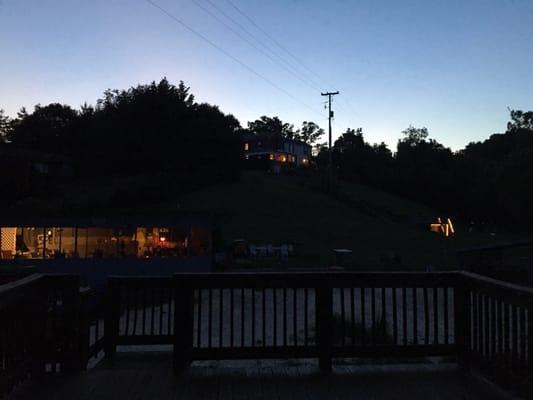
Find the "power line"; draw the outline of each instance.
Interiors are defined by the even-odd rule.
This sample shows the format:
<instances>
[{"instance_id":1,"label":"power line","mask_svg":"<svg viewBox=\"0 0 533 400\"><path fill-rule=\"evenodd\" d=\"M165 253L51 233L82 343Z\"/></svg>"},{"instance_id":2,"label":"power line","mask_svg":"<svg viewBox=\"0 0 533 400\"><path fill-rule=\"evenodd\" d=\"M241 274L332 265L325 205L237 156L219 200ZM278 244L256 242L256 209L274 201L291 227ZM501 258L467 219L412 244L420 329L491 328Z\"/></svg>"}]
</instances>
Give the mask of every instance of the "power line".
<instances>
[{"instance_id":1,"label":"power line","mask_svg":"<svg viewBox=\"0 0 533 400\"><path fill-rule=\"evenodd\" d=\"M244 17L268 38L282 50L292 58L305 69L321 81L324 79L308 67L301 61L290 51L264 29L257 23L248 15L238 7L230 0L226 0L236 11Z\"/></svg>"},{"instance_id":2,"label":"power line","mask_svg":"<svg viewBox=\"0 0 533 400\"><path fill-rule=\"evenodd\" d=\"M254 26L260 31L277 46L287 54L294 60L302 67L311 74L316 77L319 81L323 81L324 79L314 71L310 68L303 62L293 53L271 35L263 28L251 17L237 6L232 0L226 0L236 11L250 22ZM353 110L354 107L350 104L343 97L342 101L344 101L346 107L342 107L348 112L352 112L356 114Z\"/></svg>"},{"instance_id":3,"label":"power line","mask_svg":"<svg viewBox=\"0 0 533 400\"><path fill-rule=\"evenodd\" d=\"M256 50L284 69L305 84L311 87L315 90L321 91L320 87L317 87L309 84L309 82L304 79L292 70L281 64L269 54L261 48L257 46L251 41L239 32L229 25L215 14L205 7L197 0L191 0L194 4L208 14L218 22L247 43ZM231 20L238 26L241 25L234 21L229 17L224 14L226 13L221 12L227 18ZM245 28L241 27L245 32L249 32ZM214 6L217 10L218 10L218 7Z\"/></svg>"},{"instance_id":4,"label":"power line","mask_svg":"<svg viewBox=\"0 0 533 400\"><path fill-rule=\"evenodd\" d=\"M247 70L266 82L279 91L283 93L292 99L317 114L317 111L307 104L294 96L290 93L275 83L265 76L255 70L251 67L234 56L202 34L194 29L170 12L152 0L144 0L149 4L158 9L170 18L195 35L204 41Z\"/></svg>"},{"instance_id":5,"label":"power line","mask_svg":"<svg viewBox=\"0 0 533 400\"><path fill-rule=\"evenodd\" d=\"M262 46L264 47L278 59L286 65L297 73L302 75L312 86L316 88L320 91L322 90L321 85L316 82L303 74L301 74L298 68L281 56L263 41L261 40L240 23L237 20L227 13L224 10L211 0L204 0L208 3L214 8L219 11L222 15L232 22L251 37Z\"/></svg>"}]
</instances>

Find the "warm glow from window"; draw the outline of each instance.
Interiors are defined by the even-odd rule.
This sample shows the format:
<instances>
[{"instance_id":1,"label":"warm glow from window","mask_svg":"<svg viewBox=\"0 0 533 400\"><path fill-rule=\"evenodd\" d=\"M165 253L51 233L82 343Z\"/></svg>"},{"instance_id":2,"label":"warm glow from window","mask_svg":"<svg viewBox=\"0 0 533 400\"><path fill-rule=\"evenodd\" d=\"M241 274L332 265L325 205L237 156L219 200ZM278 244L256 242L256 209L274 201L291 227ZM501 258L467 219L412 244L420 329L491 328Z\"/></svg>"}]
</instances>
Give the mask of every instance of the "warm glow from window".
<instances>
[{"instance_id":1,"label":"warm glow from window","mask_svg":"<svg viewBox=\"0 0 533 400\"><path fill-rule=\"evenodd\" d=\"M270 154L269 157L270 160L274 160L274 155L272 154Z\"/></svg>"},{"instance_id":2,"label":"warm glow from window","mask_svg":"<svg viewBox=\"0 0 533 400\"><path fill-rule=\"evenodd\" d=\"M249 145L250 144L246 143L244 145L244 151L248 151L249 149Z\"/></svg>"}]
</instances>

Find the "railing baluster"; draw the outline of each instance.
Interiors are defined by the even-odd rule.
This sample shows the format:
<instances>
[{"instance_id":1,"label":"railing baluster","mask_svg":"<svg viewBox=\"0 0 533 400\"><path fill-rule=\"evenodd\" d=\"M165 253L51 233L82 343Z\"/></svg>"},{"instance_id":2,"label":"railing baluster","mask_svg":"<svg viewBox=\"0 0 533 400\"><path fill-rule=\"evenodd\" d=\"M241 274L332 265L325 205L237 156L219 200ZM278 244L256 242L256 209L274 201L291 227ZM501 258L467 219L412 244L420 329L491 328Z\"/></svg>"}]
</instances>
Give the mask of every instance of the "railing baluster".
<instances>
[{"instance_id":1,"label":"railing baluster","mask_svg":"<svg viewBox=\"0 0 533 400\"><path fill-rule=\"evenodd\" d=\"M344 288L339 288L341 311L341 342L344 347L346 343L345 338L346 340L346 326L345 317L346 319L345 309Z\"/></svg>"},{"instance_id":2,"label":"railing baluster","mask_svg":"<svg viewBox=\"0 0 533 400\"><path fill-rule=\"evenodd\" d=\"M417 292L417 288L413 287L412 291L413 303L413 342L416 346L418 343L418 317Z\"/></svg>"},{"instance_id":3,"label":"railing baluster","mask_svg":"<svg viewBox=\"0 0 533 400\"><path fill-rule=\"evenodd\" d=\"M282 328L283 336L283 346L287 346L287 333L288 329L287 310L287 288L283 286L283 330Z\"/></svg>"},{"instance_id":4,"label":"railing baluster","mask_svg":"<svg viewBox=\"0 0 533 400\"><path fill-rule=\"evenodd\" d=\"M424 343L425 345L429 345L429 325L430 327L429 314L428 293L428 288L424 286L423 291L424 313Z\"/></svg>"},{"instance_id":5,"label":"railing baluster","mask_svg":"<svg viewBox=\"0 0 533 400\"><path fill-rule=\"evenodd\" d=\"M168 304L167 313L168 311L167 320L167 332L168 336L173 334L172 313L173 297L171 288L169 288L168 293Z\"/></svg>"},{"instance_id":6,"label":"railing baluster","mask_svg":"<svg viewBox=\"0 0 533 400\"><path fill-rule=\"evenodd\" d=\"M366 342L366 306L365 301L366 303L366 297L365 288L361 286L360 290L361 308L361 337L362 344L363 346Z\"/></svg>"},{"instance_id":7,"label":"railing baluster","mask_svg":"<svg viewBox=\"0 0 533 400\"><path fill-rule=\"evenodd\" d=\"M526 331L527 319L525 307L521 306L519 310L520 320L520 357L519 355L520 363L521 376L526 370Z\"/></svg>"},{"instance_id":8,"label":"railing baluster","mask_svg":"<svg viewBox=\"0 0 533 400\"><path fill-rule=\"evenodd\" d=\"M212 288L209 288L208 291L208 322L207 320L208 326L208 348L212 348L212 324L213 326L212 317Z\"/></svg>"},{"instance_id":9,"label":"railing baluster","mask_svg":"<svg viewBox=\"0 0 533 400\"><path fill-rule=\"evenodd\" d=\"M491 321L491 355L492 359L496 359L496 342L497 344L496 335L496 302L494 298L490 298L489 301L490 301Z\"/></svg>"},{"instance_id":10,"label":"railing baluster","mask_svg":"<svg viewBox=\"0 0 533 400\"><path fill-rule=\"evenodd\" d=\"M433 314L434 330L434 344L437 345L439 341L438 338L439 330L438 305L439 307L438 300L438 288L434 286L433 291L433 308L434 316Z\"/></svg>"},{"instance_id":11,"label":"railing baluster","mask_svg":"<svg viewBox=\"0 0 533 400\"><path fill-rule=\"evenodd\" d=\"M152 335L156 334L154 332L155 319L154 321L155 313L155 288L151 288L151 294L152 292L151 299L151 327L150 334Z\"/></svg>"},{"instance_id":12,"label":"railing baluster","mask_svg":"<svg viewBox=\"0 0 533 400\"><path fill-rule=\"evenodd\" d=\"M392 299L393 319L393 336L394 344L397 345L398 343L398 328L397 307L397 291L396 287L392 287Z\"/></svg>"},{"instance_id":13,"label":"railing baluster","mask_svg":"<svg viewBox=\"0 0 533 400\"><path fill-rule=\"evenodd\" d=\"M444 287L444 293L443 291L444 299L443 298L444 306L444 342L447 346L449 343L449 302L448 293L449 289L448 287ZM470 304L468 301L468 306L469 308Z\"/></svg>"},{"instance_id":14,"label":"railing baluster","mask_svg":"<svg viewBox=\"0 0 533 400\"><path fill-rule=\"evenodd\" d=\"M380 323L382 324L383 332L383 337L382 342L385 342L387 335L386 313L386 288L382 287L384 288L381 288L381 308L382 314Z\"/></svg>"},{"instance_id":15,"label":"railing baluster","mask_svg":"<svg viewBox=\"0 0 533 400\"><path fill-rule=\"evenodd\" d=\"M483 333L483 298L481 293L478 293L478 335L479 351L480 359L484 358L483 357L484 348Z\"/></svg>"},{"instance_id":16,"label":"railing baluster","mask_svg":"<svg viewBox=\"0 0 533 400\"><path fill-rule=\"evenodd\" d=\"M266 288L263 288L262 291L262 333L263 347L266 347L267 344L266 333Z\"/></svg>"},{"instance_id":17,"label":"railing baluster","mask_svg":"<svg viewBox=\"0 0 533 400\"><path fill-rule=\"evenodd\" d=\"M308 287L304 288L304 326L305 344L306 348L308 345L308 329L309 331L308 322Z\"/></svg>"},{"instance_id":18,"label":"railing baluster","mask_svg":"<svg viewBox=\"0 0 533 400\"><path fill-rule=\"evenodd\" d=\"M479 294L475 292L472 292L472 336L473 348L474 352L478 352L479 347L478 332L479 328L478 323L478 312L479 314L478 305L478 298Z\"/></svg>"},{"instance_id":19,"label":"railing baluster","mask_svg":"<svg viewBox=\"0 0 533 400\"><path fill-rule=\"evenodd\" d=\"M531 369L533 365L533 311L530 307L527 310L527 367Z\"/></svg>"},{"instance_id":20,"label":"railing baluster","mask_svg":"<svg viewBox=\"0 0 533 400\"><path fill-rule=\"evenodd\" d=\"M273 288L273 339L273 343L276 348L277 345L277 317L277 289Z\"/></svg>"},{"instance_id":21,"label":"railing baluster","mask_svg":"<svg viewBox=\"0 0 533 400\"><path fill-rule=\"evenodd\" d=\"M483 361L484 357L485 344L484 337L484 297L480 292L478 295L478 322L479 328L478 326L479 336L479 352L480 360Z\"/></svg>"},{"instance_id":22,"label":"railing baluster","mask_svg":"<svg viewBox=\"0 0 533 400\"><path fill-rule=\"evenodd\" d=\"M376 316L375 314L376 312L375 307L376 309L375 298L375 289L373 286L371 289L371 342L372 344L376 344Z\"/></svg>"},{"instance_id":23,"label":"railing baluster","mask_svg":"<svg viewBox=\"0 0 533 400\"><path fill-rule=\"evenodd\" d=\"M229 346L232 347L235 345L234 340L234 288L230 288L230 338L230 342Z\"/></svg>"},{"instance_id":24,"label":"railing baluster","mask_svg":"<svg viewBox=\"0 0 533 400\"><path fill-rule=\"evenodd\" d=\"M142 335L145 335L146 327L146 316L147 300L147 296L146 291L147 293L147 288L143 286L142 293Z\"/></svg>"},{"instance_id":25,"label":"railing baluster","mask_svg":"<svg viewBox=\"0 0 533 400\"><path fill-rule=\"evenodd\" d=\"M503 302L504 334L504 358L506 366L510 368L511 362L511 354L510 350L511 342L510 321L509 304Z\"/></svg>"},{"instance_id":26,"label":"railing baluster","mask_svg":"<svg viewBox=\"0 0 533 400\"><path fill-rule=\"evenodd\" d=\"M203 303L202 294L202 289L197 289L198 297L198 306L197 311L198 309L197 316L197 344L198 348L201 348L201 340L202 334L201 336L202 318L202 301Z\"/></svg>"},{"instance_id":27,"label":"railing baluster","mask_svg":"<svg viewBox=\"0 0 533 400\"><path fill-rule=\"evenodd\" d=\"M512 326L512 368L514 372L517 367L518 353L518 328L517 307L511 304Z\"/></svg>"},{"instance_id":28,"label":"railing baluster","mask_svg":"<svg viewBox=\"0 0 533 400\"><path fill-rule=\"evenodd\" d=\"M159 328L158 332L160 336L163 335L163 319L164 299L164 288L160 288L158 292L159 294Z\"/></svg>"},{"instance_id":29,"label":"railing baluster","mask_svg":"<svg viewBox=\"0 0 533 400\"><path fill-rule=\"evenodd\" d=\"M125 324L125 336L129 336L130 315L130 304L132 297L133 296L129 296L129 292L125 286L122 290L119 286L117 289L119 292L119 297L123 296L125 301L124 300L125 308L125 315L126 319Z\"/></svg>"},{"instance_id":30,"label":"railing baluster","mask_svg":"<svg viewBox=\"0 0 533 400\"><path fill-rule=\"evenodd\" d=\"M497 301L497 305L498 325L498 340L497 351L501 359L504 353L504 325L503 306L503 302L501 301Z\"/></svg>"},{"instance_id":31,"label":"railing baluster","mask_svg":"<svg viewBox=\"0 0 533 400\"><path fill-rule=\"evenodd\" d=\"M298 333L297 328L297 289L293 287L293 326L294 342L294 346L298 346L298 341L297 337Z\"/></svg>"},{"instance_id":32,"label":"railing baluster","mask_svg":"<svg viewBox=\"0 0 533 400\"><path fill-rule=\"evenodd\" d=\"M241 347L245 346L245 287L241 288Z\"/></svg>"},{"instance_id":33,"label":"railing baluster","mask_svg":"<svg viewBox=\"0 0 533 400\"><path fill-rule=\"evenodd\" d=\"M219 288L219 347L222 348L223 346L223 331L224 333L223 314L224 307L223 302L223 296L224 292L223 291L223 287Z\"/></svg>"},{"instance_id":34,"label":"railing baluster","mask_svg":"<svg viewBox=\"0 0 533 400\"><path fill-rule=\"evenodd\" d=\"M485 358L487 361L490 360L490 316L489 301L489 297L487 296L483 296L483 310L484 314L483 318L485 323L484 327L485 343Z\"/></svg>"},{"instance_id":35,"label":"railing baluster","mask_svg":"<svg viewBox=\"0 0 533 400\"><path fill-rule=\"evenodd\" d=\"M251 287L251 308L252 306L251 315L251 333L252 341L251 346L255 348L256 340L256 331L255 327L256 327L255 306L255 287Z\"/></svg>"},{"instance_id":36,"label":"railing baluster","mask_svg":"<svg viewBox=\"0 0 533 400\"><path fill-rule=\"evenodd\" d=\"M408 344L407 319L408 320L407 299L407 291L405 287L403 287L402 290L402 301L403 311L402 315L403 321L402 319L403 325L403 344L406 345Z\"/></svg>"},{"instance_id":37,"label":"railing baluster","mask_svg":"<svg viewBox=\"0 0 533 400\"><path fill-rule=\"evenodd\" d=\"M356 328L355 319L355 312L354 289L352 285L350 288L350 304L351 324L351 345L354 346L355 344L355 326Z\"/></svg>"}]
</instances>

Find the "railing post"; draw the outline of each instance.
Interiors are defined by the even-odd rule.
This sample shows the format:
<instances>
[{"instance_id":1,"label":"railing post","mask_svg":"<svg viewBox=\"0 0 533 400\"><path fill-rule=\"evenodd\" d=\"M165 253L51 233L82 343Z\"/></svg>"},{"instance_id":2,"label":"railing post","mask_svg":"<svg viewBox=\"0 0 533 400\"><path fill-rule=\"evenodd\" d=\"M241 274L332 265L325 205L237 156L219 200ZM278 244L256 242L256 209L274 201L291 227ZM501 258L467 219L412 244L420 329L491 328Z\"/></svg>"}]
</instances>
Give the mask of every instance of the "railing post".
<instances>
[{"instance_id":1,"label":"railing post","mask_svg":"<svg viewBox=\"0 0 533 400\"><path fill-rule=\"evenodd\" d=\"M80 315L79 324L80 328L79 341L79 369L82 370L86 369L89 358L90 335L89 331L90 329L90 324L89 307L92 291L87 288L83 289L80 289Z\"/></svg>"},{"instance_id":2,"label":"railing post","mask_svg":"<svg viewBox=\"0 0 533 400\"><path fill-rule=\"evenodd\" d=\"M81 340L80 333L81 333L80 320L81 309L79 288L80 286L80 280L79 276L68 276L57 280L57 282L61 282L62 297L63 322L65 329L64 333L66 337L63 338L65 349L65 357L62 361L64 370L69 371L76 371L80 369L80 344ZM56 279L53 275L49 277L54 292L56 291ZM56 301L54 297L51 298Z\"/></svg>"},{"instance_id":3,"label":"railing post","mask_svg":"<svg viewBox=\"0 0 533 400\"><path fill-rule=\"evenodd\" d=\"M39 280L39 283L33 294L33 304L30 305L30 310L28 310L27 315L31 317L27 331L30 337L32 360L31 370L33 375L36 376L43 374L45 372L46 338L47 332L46 328L48 315L48 292L45 279L41 276Z\"/></svg>"},{"instance_id":4,"label":"railing post","mask_svg":"<svg viewBox=\"0 0 533 400\"><path fill-rule=\"evenodd\" d=\"M108 358L112 356L116 353L116 349L119 332L120 316L120 287L117 286L111 277L108 281L107 305L105 313L104 330L104 348L105 356Z\"/></svg>"},{"instance_id":5,"label":"railing post","mask_svg":"<svg viewBox=\"0 0 533 400\"><path fill-rule=\"evenodd\" d=\"M327 374L331 372L332 368L332 338L333 309L332 296L333 290L328 281L327 280L316 287L316 338L319 357L319 368L322 373Z\"/></svg>"},{"instance_id":6,"label":"railing post","mask_svg":"<svg viewBox=\"0 0 533 400\"><path fill-rule=\"evenodd\" d=\"M454 290L454 335L458 358L460 365L468 369L470 365L470 341L471 327L470 325L471 315L470 292L465 277L459 273L455 281Z\"/></svg>"},{"instance_id":7,"label":"railing post","mask_svg":"<svg viewBox=\"0 0 533 400\"><path fill-rule=\"evenodd\" d=\"M194 288L187 283L183 277L174 276L173 280L174 284L174 297L173 354L173 364L175 372L181 372L189 366L192 360L193 342L194 304Z\"/></svg>"},{"instance_id":8,"label":"railing post","mask_svg":"<svg viewBox=\"0 0 533 400\"><path fill-rule=\"evenodd\" d=\"M526 389L529 396L532 397L533 395L533 299L528 300L527 313L527 337L526 341L527 345L527 350L526 375Z\"/></svg>"}]
</instances>

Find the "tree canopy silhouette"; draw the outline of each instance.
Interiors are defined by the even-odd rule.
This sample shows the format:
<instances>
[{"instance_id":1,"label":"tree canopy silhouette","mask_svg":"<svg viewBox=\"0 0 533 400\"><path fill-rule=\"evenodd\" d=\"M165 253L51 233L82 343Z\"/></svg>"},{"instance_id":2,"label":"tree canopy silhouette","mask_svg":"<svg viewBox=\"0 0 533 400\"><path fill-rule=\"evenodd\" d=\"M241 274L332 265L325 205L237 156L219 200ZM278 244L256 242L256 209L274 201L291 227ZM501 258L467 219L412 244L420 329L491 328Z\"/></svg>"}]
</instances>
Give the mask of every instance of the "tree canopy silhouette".
<instances>
[{"instance_id":1,"label":"tree canopy silhouette","mask_svg":"<svg viewBox=\"0 0 533 400\"><path fill-rule=\"evenodd\" d=\"M222 113L216 106L196 103L188 87L181 81L176 87L163 78L160 82L141 85L125 90L107 90L94 106L84 104L79 111L67 105L51 104L45 106L37 105L31 114L22 108L17 118L9 123L8 137L11 142L8 147L70 156L78 178L93 178L115 176L139 176L138 190L147 185L163 199L167 194L171 195L177 190L186 190L212 183L238 179L241 170L242 152L239 133L240 125L235 117Z\"/></svg>"},{"instance_id":2,"label":"tree canopy silhouette","mask_svg":"<svg viewBox=\"0 0 533 400\"><path fill-rule=\"evenodd\" d=\"M31 113L22 108L15 119L10 119L0 109L0 170L2 182L9 182L10 192L2 201L53 192L55 181L44 182L28 165L37 154L59 155L70 158L74 171L74 179L106 179L111 176L133 178L134 185L118 188L117 204L125 199L142 201L151 195L153 201L170 198L178 193L214 183L239 179L242 166L242 134L265 136L273 140L296 139L315 145L319 152L315 160L319 168L327 169L327 148L318 142L324 131L316 124L305 120L299 130L275 117L263 116L242 129L237 119L230 114L224 114L216 106L196 102L189 88L181 81L177 86L163 80L120 90L107 90L94 106L85 104L77 110L64 104L36 105ZM429 136L428 129L410 126L402 132L394 153L384 143L370 144L365 141L362 128L346 130L335 142L333 148L334 169L339 178L374 186L424 203L447 215L457 216L465 222L474 221L478 225L530 231L533 220L533 111L511 110L506 132L491 135L487 140L469 143L464 149L454 152ZM14 148L17 155L28 153L24 164L16 158L4 157Z\"/></svg>"},{"instance_id":3,"label":"tree canopy silhouette","mask_svg":"<svg viewBox=\"0 0 533 400\"><path fill-rule=\"evenodd\" d=\"M6 115L3 109L0 109L0 143L4 143L7 139L11 126L9 117Z\"/></svg>"},{"instance_id":4,"label":"tree canopy silhouette","mask_svg":"<svg viewBox=\"0 0 533 400\"><path fill-rule=\"evenodd\" d=\"M260 116L260 118L254 121L248 123L248 132L254 135L266 137L270 138L274 140L278 140L282 138L293 139L295 135L294 126L288 123L284 123L277 117Z\"/></svg>"}]
</instances>

